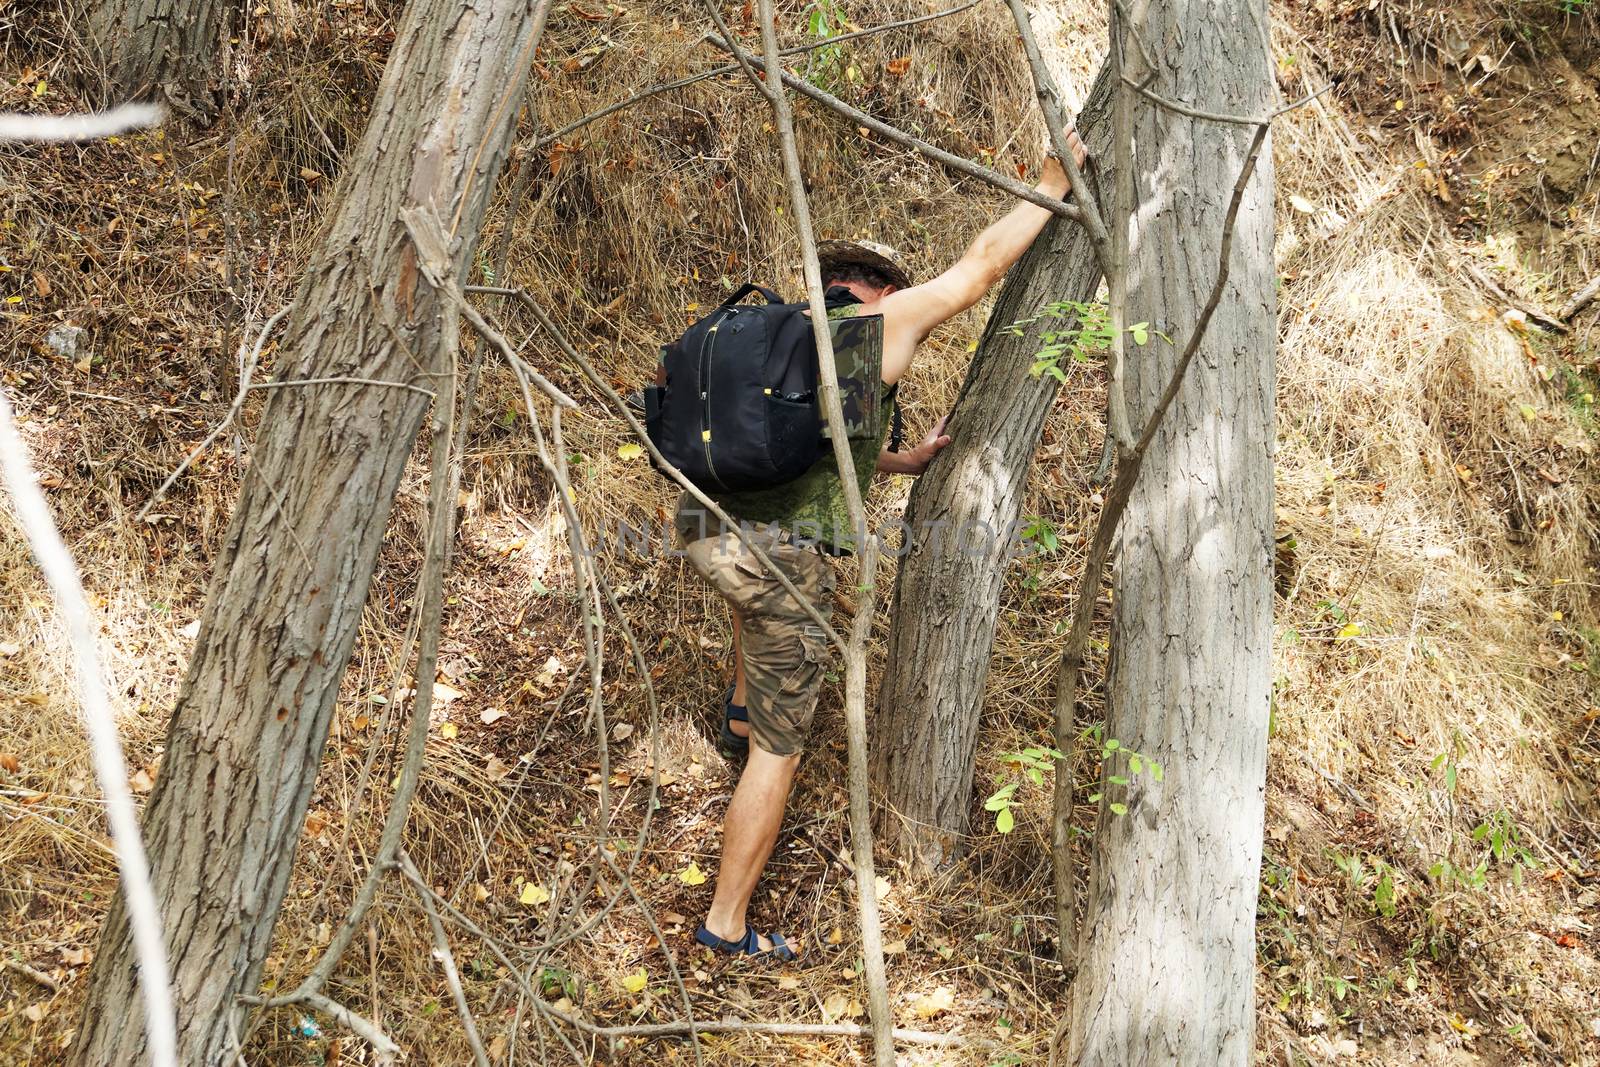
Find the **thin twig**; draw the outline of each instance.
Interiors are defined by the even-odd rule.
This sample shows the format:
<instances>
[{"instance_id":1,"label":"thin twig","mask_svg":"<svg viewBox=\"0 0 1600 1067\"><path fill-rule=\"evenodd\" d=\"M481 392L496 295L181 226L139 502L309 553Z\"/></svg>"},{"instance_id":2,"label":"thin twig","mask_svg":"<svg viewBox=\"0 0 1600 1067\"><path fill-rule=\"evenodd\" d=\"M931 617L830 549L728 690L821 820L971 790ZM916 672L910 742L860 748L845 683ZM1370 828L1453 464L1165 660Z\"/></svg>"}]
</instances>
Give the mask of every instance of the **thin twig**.
<instances>
[{"instance_id":1,"label":"thin twig","mask_svg":"<svg viewBox=\"0 0 1600 1067\"><path fill-rule=\"evenodd\" d=\"M306 379L279 380L254 384L249 387L253 390L268 390L293 387L324 385L354 385L390 387L413 391L431 399L436 397L435 391L408 382L404 382L345 376L334 376Z\"/></svg>"},{"instance_id":2,"label":"thin twig","mask_svg":"<svg viewBox=\"0 0 1600 1067\"><path fill-rule=\"evenodd\" d=\"M240 383L235 398L224 416L203 440L192 450L166 479L136 515L135 522L143 522L150 511L165 495L176 481L209 446L226 430L240 410L250 390L250 379L257 365L267 339L273 329L291 310L291 306L285 306L266 320L240 375Z\"/></svg>"},{"instance_id":3,"label":"thin twig","mask_svg":"<svg viewBox=\"0 0 1600 1067\"><path fill-rule=\"evenodd\" d=\"M102 112L71 114L62 116L12 113L0 113L0 142L16 141L29 142L71 142L98 139L160 124L166 115L160 104L144 103L129 103Z\"/></svg>"},{"instance_id":4,"label":"thin twig","mask_svg":"<svg viewBox=\"0 0 1600 1067\"><path fill-rule=\"evenodd\" d=\"M47 974L33 967L21 962L7 958L0 958L0 966L17 974L53 992L60 992L60 984Z\"/></svg>"},{"instance_id":5,"label":"thin twig","mask_svg":"<svg viewBox=\"0 0 1600 1067\"><path fill-rule=\"evenodd\" d=\"M1264 116L1245 116L1197 109L1156 93L1146 85L1124 75L1122 81L1124 85L1164 109L1193 118L1220 123L1241 125L1254 127L1307 105L1332 89L1333 82L1291 103L1283 105Z\"/></svg>"},{"instance_id":6,"label":"thin twig","mask_svg":"<svg viewBox=\"0 0 1600 1067\"><path fill-rule=\"evenodd\" d=\"M175 1018L165 941L129 783L127 768L98 652L95 629L76 564L58 532L42 494L25 445L15 425L10 401L0 388L0 476L11 495L17 520L53 595L71 647L94 770L105 797L108 829L115 847L125 909L138 965L138 984L143 1002L149 1059L153 1067L171 1067L177 1063Z\"/></svg>"},{"instance_id":7,"label":"thin twig","mask_svg":"<svg viewBox=\"0 0 1600 1067\"><path fill-rule=\"evenodd\" d=\"M878 537L868 528L865 506L844 421L837 368L809 204L804 185L790 105L786 94L777 41L773 0L758 0L757 6L764 52L767 87L780 143L787 188L802 252L802 262L818 365L818 389L823 413L832 432L829 436L851 526L861 541L860 583L864 595L854 618L850 642L845 652L846 680L845 706L849 771L849 818L854 858L863 959L877 1067L894 1067L893 1018L889 1000L877 900L868 781L865 705L867 639L870 635L875 595L875 571L879 550ZM873 403L881 386L873 381Z\"/></svg>"},{"instance_id":8,"label":"thin twig","mask_svg":"<svg viewBox=\"0 0 1600 1067\"><path fill-rule=\"evenodd\" d=\"M1560 310L1558 317L1565 322L1569 321L1577 315L1600 296L1600 276L1597 276L1575 294L1573 298Z\"/></svg>"},{"instance_id":9,"label":"thin twig","mask_svg":"<svg viewBox=\"0 0 1600 1067\"><path fill-rule=\"evenodd\" d=\"M1081 214L1077 206L1039 192L1017 180L944 150L853 107L836 97L785 71L781 75L785 86L848 119L905 147L911 148L957 172L990 184L1018 198L1042 207L1063 218L1079 221ZM732 53L737 49L724 40L709 34L706 39L722 50ZM765 60L742 53L755 67L765 70Z\"/></svg>"},{"instance_id":10,"label":"thin twig","mask_svg":"<svg viewBox=\"0 0 1600 1067\"><path fill-rule=\"evenodd\" d=\"M305 997L302 1002L308 1007L324 1014L365 1041L373 1047L379 1064L391 1064L400 1053L399 1047L378 1027L371 1021L321 993L315 993ZM248 1002L251 998L241 998Z\"/></svg>"},{"instance_id":11,"label":"thin twig","mask_svg":"<svg viewBox=\"0 0 1600 1067\"><path fill-rule=\"evenodd\" d=\"M739 72L742 66L736 62L657 84L581 117L536 140L532 146L535 150L542 149L581 128L657 95L710 79ZM967 0L967 2L939 11L886 23L784 49L780 55L791 56L837 46L850 40L949 17L972 9L983 0ZM512 197L513 205L518 199L514 189Z\"/></svg>"},{"instance_id":12,"label":"thin twig","mask_svg":"<svg viewBox=\"0 0 1600 1067\"><path fill-rule=\"evenodd\" d=\"M463 988L453 952L430 893L418 892L418 896L428 920L434 943L433 958L439 963L449 990L463 1024L465 1035L477 1067L489 1067L489 1058L483 1044ZM414 883L421 883L422 879L410 857L402 851L398 856L402 871Z\"/></svg>"}]
</instances>

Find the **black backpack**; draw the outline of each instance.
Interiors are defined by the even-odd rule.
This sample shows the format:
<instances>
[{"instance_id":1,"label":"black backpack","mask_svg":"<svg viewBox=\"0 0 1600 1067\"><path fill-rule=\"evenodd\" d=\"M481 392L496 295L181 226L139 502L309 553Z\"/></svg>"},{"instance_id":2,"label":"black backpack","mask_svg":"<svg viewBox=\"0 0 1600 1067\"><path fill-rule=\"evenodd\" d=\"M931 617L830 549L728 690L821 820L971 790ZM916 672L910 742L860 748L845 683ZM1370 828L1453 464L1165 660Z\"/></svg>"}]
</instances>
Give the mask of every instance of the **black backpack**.
<instances>
[{"instance_id":1,"label":"black backpack","mask_svg":"<svg viewBox=\"0 0 1600 1067\"><path fill-rule=\"evenodd\" d=\"M808 303L784 303L775 291L748 283L663 349L655 383L644 390L647 434L665 458L705 492L729 492L769 487L795 480L807 471L824 452L823 419L817 397L818 365ZM827 293L829 308L860 302L849 290L837 286ZM754 291L766 299L765 305L738 303Z\"/></svg>"}]
</instances>

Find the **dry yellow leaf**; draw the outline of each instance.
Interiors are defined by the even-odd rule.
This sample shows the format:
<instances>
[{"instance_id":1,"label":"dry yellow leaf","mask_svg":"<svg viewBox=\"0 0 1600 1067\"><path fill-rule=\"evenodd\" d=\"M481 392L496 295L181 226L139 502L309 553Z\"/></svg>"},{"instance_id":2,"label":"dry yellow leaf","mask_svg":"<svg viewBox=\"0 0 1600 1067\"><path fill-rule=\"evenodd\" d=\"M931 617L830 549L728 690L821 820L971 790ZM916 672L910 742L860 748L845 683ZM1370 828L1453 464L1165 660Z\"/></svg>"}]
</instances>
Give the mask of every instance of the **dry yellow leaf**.
<instances>
[{"instance_id":1,"label":"dry yellow leaf","mask_svg":"<svg viewBox=\"0 0 1600 1067\"><path fill-rule=\"evenodd\" d=\"M459 733L459 727L455 723L446 721L440 725L440 733L441 737L447 740L455 739Z\"/></svg>"},{"instance_id":2,"label":"dry yellow leaf","mask_svg":"<svg viewBox=\"0 0 1600 1067\"><path fill-rule=\"evenodd\" d=\"M529 906L535 906L549 902L550 896L547 890L533 882L525 882L518 899L521 904Z\"/></svg>"},{"instance_id":3,"label":"dry yellow leaf","mask_svg":"<svg viewBox=\"0 0 1600 1067\"><path fill-rule=\"evenodd\" d=\"M648 983L648 974L645 968L641 967L637 972L625 976L620 983L627 992L635 994L642 992Z\"/></svg>"},{"instance_id":4,"label":"dry yellow leaf","mask_svg":"<svg viewBox=\"0 0 1600 1067\"><path fill-rule=\"evenodd\" d=\"M948 986L940 986L932 993L919 998L912 1006L912 1013L920 1019L930 1019L951 1009L954 1003L953 991Z\"/></svg>"},{"instance_id":5,"label":"dry yellow leaf","mask_svg":"<svg viewBox=\"0 0 1600 1067\"><path fill-rule=\"evenodd\" d=\"M689 865L680 872L678 876L681 883L690 886L697 886L706 883L707 877L695 862L691 861Z\"/></svg>"}]
</instances>

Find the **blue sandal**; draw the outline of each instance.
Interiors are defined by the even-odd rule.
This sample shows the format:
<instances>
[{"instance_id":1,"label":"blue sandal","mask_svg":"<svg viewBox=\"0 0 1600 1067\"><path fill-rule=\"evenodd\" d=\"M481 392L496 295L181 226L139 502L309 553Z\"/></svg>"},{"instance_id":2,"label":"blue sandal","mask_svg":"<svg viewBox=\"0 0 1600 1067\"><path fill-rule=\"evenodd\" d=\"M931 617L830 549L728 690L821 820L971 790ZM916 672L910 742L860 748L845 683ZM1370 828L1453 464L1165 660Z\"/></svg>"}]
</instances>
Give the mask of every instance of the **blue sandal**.
<instances>
[{"instance_id":1,"label":"blue sandal","mask_svg":"<svg viewBox=\"0 0 1600 1067\"><path fill-rule=\"evenodd\" d=\"M744 956L760 959L774 959L781 962L791 962L797 959L797 955L780 934L771 933L772 948L764 950L759 947L759 936L753 926L747 924L745 936L737 942L723 939L710 932L702 923L694 935L697 942L717 952L737 956Z\"/></svg>"},{"instance_id":2,"label":"blue sandal","mask_svg":"<svg viewBox=\"0 0 1600 1067\"><path fill-rule=\"evenodd\" d=\"M730 688L725 697L722 724L719 739L719 751L724 758L737 762L741 762L747 759L749 750L749 738L732 732L730 724L734 721L749 722L747 707L733 704L732 699L734 690Z\"/></svg>"}]
</instances>

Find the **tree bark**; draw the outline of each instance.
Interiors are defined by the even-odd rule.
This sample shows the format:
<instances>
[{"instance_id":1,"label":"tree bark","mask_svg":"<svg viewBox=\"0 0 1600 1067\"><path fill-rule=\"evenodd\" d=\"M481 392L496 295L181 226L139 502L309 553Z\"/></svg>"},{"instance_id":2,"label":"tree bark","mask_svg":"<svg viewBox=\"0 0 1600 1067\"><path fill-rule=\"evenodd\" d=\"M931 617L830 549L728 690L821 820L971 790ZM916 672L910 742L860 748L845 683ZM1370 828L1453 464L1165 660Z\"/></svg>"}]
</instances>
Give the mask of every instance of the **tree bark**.
<instances>
[{"instance_id":1,"label":"tree bark","mask_svg":"<svg viewBox=\"0 0 1600 1067\"><path fill-rule=\"evenodd\" d=\"M975 354L946 431L954 438L913 487L905 517L903 552L895 585L895 603L873 744L874 779L884 791L887 805L880 815L879 835L922 871L935 870L960 856L969 827L978 732L1006 565L1017 543L1013 534L1031 461L1059 384L1052 376L1029 374L1042 346L1039 331L1067 329L1071 323L1043 320L1014 335L1006 328L1057 300L1092 301L1102 277L1083 227L1055 218L1007 276ZM1103 68L1078 119L1079 134L1100 164L1090 183L1108 189L1111 80Z\"/></svg>"},{"instance_id":2,"label":"tree bark","mask_svg":"<svg viewBox=\"0 0 1600 1067\"><path fill-rule=\"evenodd\" d=\"M236 0L96 0L88 13L87 25L95 59L104 78L108 103L159 96L181 112L206 118L216 114L216 96L211 83L220 47L240 6Z\"/></svg>"},{"instance_id":3,"label":"tree bark","mask_svg":"<svg viewBox=\"0 0 1600 1067\"><path fill-rule=\"evenodd\" d=\"M392 501L433 392L454 370L458 304L428 282L400 217L404 209L435 209L450 237L455 278L466 277L487 201L506 155L534 45L535 0L413 0L392 50L365 135L345 171L338 210L295 298L259 440L217 563L193 656L170 723L162 768L143 823L173 974L182 1063L208 1066L233 1062L234 1035L244 1031L236 998L256 990ZM72 1063L84 1067L147 1063L126 915L119 899L111 909L94 963Z\"/></svg>"},{"instance_id":4,"label":"tree bark","mask_svg":"<svg viewBox=\"0 0 1600 1067\"><path fill-rule=\"evenodd\" d=\"M1270 145L1241 199L1227 285L1188 374L1150 445L1123 521L1114 596L1106 733L1124 749L1106 760L1071 1010L1071 1062L1081 1065L1241 1065L1253 1062L1255 943L1271 670L1275 303ZM1222 223L1254 130L1184 117L1131 94L1132 177L1137 186L1128 278L1128 321L1145 321L1174 340L1134 349L1126 372L1132 425L1142 425L1156 403L1214 285ZM1148 0L1141 33L1160 64L1152 90L1195 108L1246 116L1265 115L1274 99L1265 0ZM1131 40L1125 50L1130 76L1141 82L1149 72ZM1164 766L1159 780L1125 753L1128 748Z\"/></svg>"}]
</instances>

